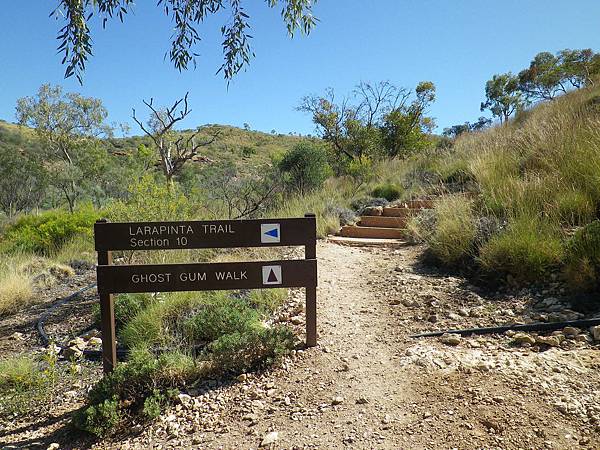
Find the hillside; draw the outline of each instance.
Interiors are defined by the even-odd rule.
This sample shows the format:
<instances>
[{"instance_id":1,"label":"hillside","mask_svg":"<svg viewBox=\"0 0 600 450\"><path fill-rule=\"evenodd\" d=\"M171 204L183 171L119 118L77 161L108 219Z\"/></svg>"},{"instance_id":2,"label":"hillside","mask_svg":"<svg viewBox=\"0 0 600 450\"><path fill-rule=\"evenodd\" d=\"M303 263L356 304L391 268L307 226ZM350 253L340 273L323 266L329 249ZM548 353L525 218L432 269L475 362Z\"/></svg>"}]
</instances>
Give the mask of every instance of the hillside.
<instances>
[{"instance_id":1,"label":"hillside","mask_svg":"<svg viewBox=\"0 0 600 450\"><path fill-rule=\"evenodd\" d=\"M256 167L270 162L272 157L282 154L293 147L298 143L311 138L280 134L270 134L257 131L244 130L233 126L210 124L203 126L198 139L209 141L214 134L219 135L215 142L203 149L202 156L206 156L209 160L217 162L227 161L235 163L240 168L247 166ZM0 120L0 149L16 148L35 152L40 150L40 143L32 129ZM112 154L116 156L132 155L141 143L152 149L152 140L146 136L132 136L119 138L109 138L102 141L104 147ZM182 130L177 133L184 135L190 134L191 130Z\"/></svg>"}]
</instances>

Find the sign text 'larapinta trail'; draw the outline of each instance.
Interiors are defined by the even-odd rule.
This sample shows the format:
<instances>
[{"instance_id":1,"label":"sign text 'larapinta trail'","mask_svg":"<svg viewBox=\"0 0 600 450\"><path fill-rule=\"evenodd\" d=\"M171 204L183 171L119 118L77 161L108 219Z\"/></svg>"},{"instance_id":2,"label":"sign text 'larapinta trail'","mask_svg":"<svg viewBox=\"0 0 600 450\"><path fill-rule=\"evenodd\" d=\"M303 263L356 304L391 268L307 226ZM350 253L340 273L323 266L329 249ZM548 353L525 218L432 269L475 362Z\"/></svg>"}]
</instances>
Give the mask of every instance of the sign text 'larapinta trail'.
<instances>
[{"instance_id":1,"label":"sign text 'larapinta trail'","mask_svg":"<svg viewBox=\"0 0 600 450\"><path fill-rule=\"evenodd\" d=\"M308 346L316 345L317 336L316 321L316 297L317 275L316 246L316 220L314 215L308 214L302 218L247 220L123 223L111 223L105 220L98 221L95 225L95 247L98 253L97 283L100 300L103 349L103 364L105 372L111 371L116 363L116 344L113 294L128 293L256 289L304 287L306 292L306 342ZM135 251L214 248L259 247L305 246L305 259L293 260L152 265L112 265L112 251Z\"/></svg>"},{"instance_id":2,"label":"sign text 'larapinta trail'","mask_svg":"<svg viewBox=\"0 0 600 450\"><path fill-rule=\"evenodd\" d=\"M219 248L305 245L310 240L315 238L310 227L310 218L288 218L273 220L245 220L209 221L131 223L111 223L109 227L104 223L97 224L95 228L96 242L96 250L145 250L168 249L201 248Z\"/></svg>"}]
</instances>

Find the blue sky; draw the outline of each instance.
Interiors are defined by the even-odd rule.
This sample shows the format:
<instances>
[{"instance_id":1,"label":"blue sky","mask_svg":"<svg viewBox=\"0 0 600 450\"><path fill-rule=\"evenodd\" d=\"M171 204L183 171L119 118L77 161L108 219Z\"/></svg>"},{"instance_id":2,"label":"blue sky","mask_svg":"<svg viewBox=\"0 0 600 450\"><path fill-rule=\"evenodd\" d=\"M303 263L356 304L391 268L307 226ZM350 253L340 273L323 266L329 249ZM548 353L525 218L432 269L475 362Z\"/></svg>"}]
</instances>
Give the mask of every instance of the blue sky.
<instances>
[{"instance_id":1,"label":"blue sky","mask_svg":"<svg viewBox=\"0 0 600 450\"><path fill-rule=\"evenodd\" d=\"M204 24L200 30L203 35L197 69L179 74L164 57L171 31L171 23L156 6L156 1L140 0L124 25L114 21L105 30L94 28L94 56L88 64L84 85L80 86L74 79L64 80L55 38L61 23L47 17L55 2L30 1L5 2L0 18L0 118L14 122L14 109L17 98L34 94L42 83L62 84L66 89L102 99L110 114L110 121L131 123L132 135L141 133L130 118L132 106L145 113L141 100L153 97L158 104L167 104L189 91L193 112L182 127L187 128L206 123L220 123L241 126L246 121L254 130L311 133L315 131L309 117L294 109L303 95L322 92L330 85L340 95L350 92L359 81L388 80L399 86L413 87L421 80L432 80L438 88L438 99L431 111L441 128L479 117L485 82L495 73L521 70L538 51L555 51L565 48L592 48L600 52L600 1L580 0L573 2L546 0L319 0L314 8L320 23L309 37L288 38L277 10L269 10L262 0L245 0L253 25L253 48L256 54L247 71L238 75L228 88L221 75L214 75L222 60L219 27L228 18L222 15Z\"/></svg>"}]
</instances>

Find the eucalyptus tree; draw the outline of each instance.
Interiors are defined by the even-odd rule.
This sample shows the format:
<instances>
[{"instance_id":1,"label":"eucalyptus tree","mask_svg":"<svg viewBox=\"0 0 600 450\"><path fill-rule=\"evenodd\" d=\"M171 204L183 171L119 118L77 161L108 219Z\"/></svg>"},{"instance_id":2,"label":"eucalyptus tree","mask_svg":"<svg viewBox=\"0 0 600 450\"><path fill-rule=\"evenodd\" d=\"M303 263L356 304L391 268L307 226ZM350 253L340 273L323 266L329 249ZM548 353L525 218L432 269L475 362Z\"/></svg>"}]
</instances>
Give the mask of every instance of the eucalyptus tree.
<instances>
[{"instance_id":1,"label":"eucalyptus tree","mask_svg":"<svg viewBox=\"0 0 600 450\"><path fill-rule=\"evenodd\" d=\"M524 108L526 103L522 92L519 87L519 77L514 75L510 72L503 74L495 74L486 84L485 90L486 94L486 101L481 103L481 111L489 110L494 117L498 117L501 123L507 123L512 114Z\"/></svg>"},{"instance_id":2,"label":"eucalyptus tree","mask_svg":"<svg viewBox=\"0 0 600 450\"><path fill-rule=\"evenodd\" d=\"M71 211L88 186L96 182L98 177L105 171L107 162L106 151L99 144L99 139L111 135L113 129L105 123L108 114L100 99L82 96L77 93L64 93L62 87L45 84L39 88L37 95L18 99L16 110L17 118L20 124L34 128L43 145L42 156L45 168L49 172L51 182L63 195Z\"/></svg>"}]
</instances>

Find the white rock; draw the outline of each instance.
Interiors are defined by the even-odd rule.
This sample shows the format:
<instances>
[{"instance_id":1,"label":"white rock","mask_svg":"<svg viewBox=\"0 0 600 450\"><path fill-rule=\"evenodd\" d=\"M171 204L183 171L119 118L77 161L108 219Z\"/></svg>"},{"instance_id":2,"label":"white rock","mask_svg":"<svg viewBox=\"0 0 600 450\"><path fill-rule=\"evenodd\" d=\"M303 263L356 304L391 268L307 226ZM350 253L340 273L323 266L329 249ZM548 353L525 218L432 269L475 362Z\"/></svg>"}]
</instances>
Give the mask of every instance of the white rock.
<instances>
[{"instance_id":1,"label":"white rock","mask_svg":"<svg viewBox=\"0 0 600 450\"><path fill-rule=\"evenodd\" d=\"M595 326L590 328L590 332L592 336L595 341L600 341L600 326Z\"/></svg>"},{"instance_id":2,"label":"white rock","mask_svg":"<svg viewBox=\"0 0 600 450\"><path fill-rule=\"evenodd\" d=\"M525 344L533 345L536 341L534 337L526 333L517 333L513 335L513 341L517 343L522 345Z\"/></svg>"},{"instance_id":3,"label":"white rock","mask_svg":"<svg viewBox=\"0 0 600 450\"><path fill-rule=\"evenodd\" d=\"M462 339L460 335L452 333L446 333L440 337L440 341L445 344L448 345L454 346L458 345L461 341Z\"/></svg>"},{"instance_id":4,"label":"white rock","mask_svg":"<svg viewBox=\"0 0 600 450\"><path fill-rule=\"evenodd\" d=\"M341 396L334 396L332 399L331 404L334 405L339 405L343 403L344 402L344 398Z\"/></svg>"},{"instance_id":5,"label":"white rock","mask_svg":"<svg viewBox=\"0 0 600 450\"><path fill-rule=\"evenodd\" d=\"M278 432L276 431L272 431L274 432L267 433L262 440L260 445L261 447L265 447L276 442L278 439Z\"/></svg>"}]
</instances>

